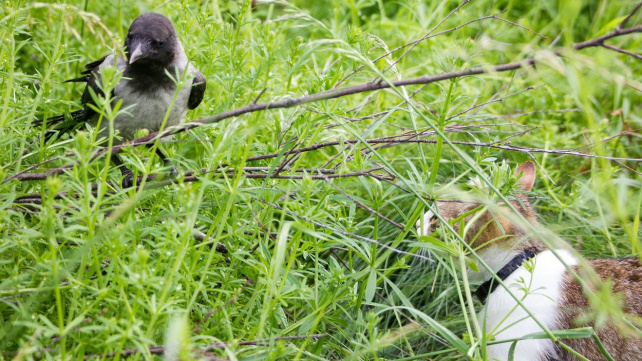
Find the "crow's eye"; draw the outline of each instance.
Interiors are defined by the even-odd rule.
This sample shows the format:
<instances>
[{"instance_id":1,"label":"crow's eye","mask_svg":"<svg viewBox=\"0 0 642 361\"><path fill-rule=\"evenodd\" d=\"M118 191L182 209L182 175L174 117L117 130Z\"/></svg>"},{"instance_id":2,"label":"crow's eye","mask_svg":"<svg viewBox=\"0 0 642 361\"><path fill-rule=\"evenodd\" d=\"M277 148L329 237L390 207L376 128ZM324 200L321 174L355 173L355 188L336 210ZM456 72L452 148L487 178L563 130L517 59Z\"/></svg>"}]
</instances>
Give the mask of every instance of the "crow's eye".
<instances>
[{"instance_id":1,"label":"crow's eye","mask_svg":"<svg viewBox=\"0 0 642 361\"><path fill-rule=\"evenodd\" d=\"M164 41L154 41L154 45L158 47L162 47L164 45Z\"/></svg>"}]
</instances>

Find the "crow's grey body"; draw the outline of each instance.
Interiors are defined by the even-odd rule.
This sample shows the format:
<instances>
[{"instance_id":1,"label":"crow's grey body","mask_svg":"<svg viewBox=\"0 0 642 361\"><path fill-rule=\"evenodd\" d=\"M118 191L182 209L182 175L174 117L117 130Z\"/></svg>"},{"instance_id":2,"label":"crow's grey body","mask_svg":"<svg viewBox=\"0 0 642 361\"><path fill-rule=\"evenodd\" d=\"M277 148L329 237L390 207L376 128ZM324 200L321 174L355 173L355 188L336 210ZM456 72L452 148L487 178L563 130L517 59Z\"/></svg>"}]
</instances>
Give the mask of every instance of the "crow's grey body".
<instances>
[{"instance_id":1,"label":"crow's grey body","mask_svg":"<svg viewBox=\"0 0 642 361\"><path fill-rule=\"evenodd\" d=\"M139 80L135 74L126 75L128 62L122 57L118 57L114 64L114 56L110 55L97 67L97 71L108 66L114 66L118 69L124 71L123 77L113 89L114 102L122 100L121 110L126 108L127 112L122 112L113 120L113 125L119 136L116 143L133 139L137 129L147 129L151 131L159 130L167 113L171 106L165 127L176 125L182 122L189 107L190 96L193 90L191 84L185 84L177 93L177 87L175 82L164 74L162 79L158 79L151 87L139 87L131 85ZM177 81L191 82L201 74L188 62L181 45L179 56L169 65L168 70ZM105 120L101 120L99 136L108 136L109 122ZM90 118L86 122L96 128L99 119L98 115L95 114Z\"/></svg>"},{"instance_id":2,"label":"crow's grey body","mask_svg":"<svg viewBox=\"0 0 642 361\"><path fill-rule=\"evenodd\" d=\"M110 121L100 117L92 107L95 103L91 93L103 94L98 84L101 70L108 66L114 66L123 72L122 77L112 91L112 105L122 100L121 113L112 121L115 132L114 145L133 139L137 129L147 129L152 132L159 131L166 116L165 128L182 122L187 110L196 108L202 101L206 86L205 77L190 64L172 22L163 15L155 13L146 13L138 16L129 28L125 42L125 53L128 57L110 55L86 65L82 77L68 81L83 82L87 84L81 99L84 109L71 113L71 116L60 116L47 119L47 124L56 125L46 132L47 139L81 127L84 123L99 128L99 137L109 137ZM124 177L123 185L131 186L133 175L126 167L121 167ZM179 91L176 81L187 82ZM167 163L166 157L157 149L158 155ZM115 156L111 159L120 166L120 160Z\"/></svg>"},{"instance_id":3,"label":"crow's grey body","mask_svg":"<svg viewBox=\"0 0 642 361\"><path fill-rule=\"evenodd\" d=\"M112 92L113 104L122 100L122 108L128 112L119 114L113 121L114 130L118 132L117 143L133 139L135 131L143 128L153 132L160 129L166 114L170 110L165 127L178 124L182 122L187 110L196 108L203 99L206 83L201 73L189 63L183 47L170 20L161 14L145 13L137 17L130 27L125 44L125 51L128 57L110 55L86 65L82 77L70 80L72 82L85 82L87 86L81 98L84 109L72 113L70 117L59 116L47 119L48 125L57 124L48 134L48 138L56 134L61 134L77 128L85 122L95 127L100 126L100 136L108 137L109 122L105 119L99 121L99 116L91 107L94 103L90 90L97 94L103 94L97 82L100 78L100 70L108 66L114 66L123 72L123 76ZM191 85L186 83L178 93L175 81L170 78L167 73L179 81L191 81ZM172 106L175 94L176 98Z\"/></svg>"}]
</instances>

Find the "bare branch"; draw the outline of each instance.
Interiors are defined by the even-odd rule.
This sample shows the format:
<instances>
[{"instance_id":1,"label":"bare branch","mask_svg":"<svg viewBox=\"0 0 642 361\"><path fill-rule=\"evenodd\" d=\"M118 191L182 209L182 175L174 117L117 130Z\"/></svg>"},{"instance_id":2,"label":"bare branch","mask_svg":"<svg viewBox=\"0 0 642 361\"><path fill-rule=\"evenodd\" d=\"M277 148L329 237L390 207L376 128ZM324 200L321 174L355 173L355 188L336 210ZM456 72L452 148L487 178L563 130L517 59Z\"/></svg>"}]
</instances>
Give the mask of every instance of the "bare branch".
<instances>
[{"instance_id":1,"label":"bare branch","mask_svg":"<svg viewBox=\"0 0 642 361\"><path fill-rule=\"evenodd\" d=\"M400 250L377 241L363 236L348 232L318 222L310 218L285 209L276 204L258 198L252 197L254 200L267 205L278 210L282 211L291 216L313 224L318 227L326 229L338 234L370 243L375 244L380 247L387 249L395 253L421 259L432 262L435 262L430 258L420 255Z\"/></svg>"},{"instance_id":2,"label":"bare branch","mask_svg":"<svg viewBox=\"0 0 642 361\"><path fill-rule=\"evenodd\" d=\"M563 155L567 155L616 161L623 161L642 162L642 158L603 157L567 149L545 149L515 146L510 144L503 144L476 142L452 141L453 144L467 146L484 147L528 153L543 153ZM306 171L310 175L282 174L271 175L264 173L248 173L243 176L252 179L302 179L306 177L313 179L339 178L361 176L370 176L381 177L371 173L382 168L375 168L358 172L336 174L330 169L308 169L300 171ZM432 144L437 140L417 139L430 133L424 133L414 134L406 133L387 137L364 140L363 142L370 144L385 144L389 146L401 144L419 143ZM291 151L290 155L313 151L332 146L361 143L362 140L352 139L353 140L332 141L314 144L306 147L297 148ZM60 167L44 173L37 173L19 174L13 177L21 181L42 180L53 174L61 173L67 167ZM16 199L13 203L34 203L39 204L41 196L37 195L27 195ZM246 162L277 158L282 153L271 153L246 158ZM182 182L193 182L199 179L194 171L187 171ZM146 187L155 188L178 182L174 180L165 180L160 182L146 185ZM212 171L200 170L201 173L225 170L227 175L233 175L234 168L226 169L226 164L221 164L217 169ZM248 167L248 169L265 170L269 167ZM148 176L148 180L152 180L158 176L154 174ZM67 192L62 192L56 196L58 198L67 194ZM632 132L623 132L618 135L636 134ZM407 139L396 139L400 137Z\"/></svg>"},{"instance_id":3,"label":"bare branch","mask_svg":"<svg viewBox=\"0 0 642 361\"><path fill-rule=\"evenodd\" d=\"M636 6L626 17L618 26L617 30L622 30L626 25L631 18L637 13L642 6L642 2L641 2L636 5Z\"/></svg>"},{"instance_id":4,"label":"bare branch","mask_svg":"<svg viewBox=\"0 0 642 361\"><path fill-rule=\"evenodd\" d=\"M462 7L467 4L471 0L467 0L463 2L453 10L443 19L434 27L426 34L421 38L411 43L410 48L405 51L393 63L388 65L382 72L383 74L400 62L407 54L411 51L421 42L431 37L430 35L442 24ZM482 20L482 18L474 19L473 21L462 24L462 27L476 21ZM434 36L440 35L444 32L436 35ZM457 30L454 27L453 30ZM373 82L377 80L375 79Z\"/></svg>"},{"instance_id":5,"label":"bare branch","mask_svg":"<svg viewBox=\"0 0 642 361\"><path fill-rule=\"evenodd\" d=\"M512 25L523 29L531 33L544 39L548 39L549 38L545 36L538 33L531 29L508 20L495 15L493 15L493 18L507 23Z\"/></svg>"},{"instance_id":6,"label":"bare branch","mask_svg":"<svg viewBox=\"0 0 642 361\"><path fill-rule=\"evenodd\" d=\"M430 35L442 24L456 12L462 7L472 0L465 0L445 17L434 27L427 33L421 38L414 41L410 43L405 44L394 49L372 60L372 63L375 63L380 60L396 52L409 46L414 47L420 42L429 38ZM341 84L353 75L364 68L365 68L365 65L362 65L347 75L335 84L333 88L337 88ZM481 20L481 18L463 24L462 26L468 25L472 22ZM452 28L453 31L459 28ZM437 34L438 35L444 34L444 32Z\"/></svg>"},{"instance_id":7,"label":"bare branch","mask_svg":"<svg viewBox=\"0 0 642 361\"><path fill-rule=\"evenodd\" d=\"M613 46L606 44L602 44L601 46L608 49L633 57L639 60L642 60L642 55L636 53L630 52L626 50Z\"/></svg>"},{"instance_id":8,"label":"bare branch","mask_svg":"<svg viewBox=\"0 0 642 361\"><path fill-rule=\"evenodd\" d=\"M323 334L304 335L276 337L249 341L242 341L236 342L236 345L243 346L269 346L272 341L288 341L306 339L317 339L327 337L330 335L326 333ZM137 348L132 348L103 354L94 354L86 355L84 359L87 360L95 357L100 358L112 358L118 355L121 357L128 357L139 353L142 351ZM216 342L199 349L193 351L198 353L227 347L228 342ZM150 346L147 351L153 355L159 355L163 354L165 350L165 346Z\"/></svg>"},{"instance_id":9,"label":"bare branch","mask_svg":"<svg viewBox=\"0 0 642 361\"><path fill-rule=\"evenodd\" d=\"M498 102L501 102L506 99L515 95L517 95L524 92L532 90L539 87L543 86L545 84L539 84L541 85L534 86L530 86L526 88L516 92L506 95L506 96L490 100L473 106L459 113L449 117L447 120L450 120L458 117L475 109L486 106L486 105Z\"/></svg>"},{"instance_id":10,"label":"bare branch","mask_svg":"<svg viewBox=\"0 0 642 361\"><path fill-rule=\"evenodd\" d=\"M206 234L196 229L193 230L193 235L196 240L201 241L209 241L213 239L209 237L208 238ZM223 254L227 254L229 252L225 245L219 242L218 241L214 249L218 252Z\"/></svg>"},{"instance_id":11,"label":"bare branch","mask_svg":"<svg viewBox=\"0 0 642 361\"><path fill-rule=\"evenodd\" d=\"M401 231L405 231L405 227L402 225L390 219L379 212L369 207L355 198L350 195L330 181L326 180L326 183L330 184L334 188L361 208L372 214L377 216L401 230Z\"/></svg>"},{"instance_id":12,"label":"bare branch","mask_svg":"<svg viewBox=\"0 0 642 361\"><path fill-rule=\"evenodd\" d=\"M572 47L576 50L581 50L586 48L593 47L601 46L603 43L605 41L619 36L642 32L642 25L623 29L617 29L600 37L576 44Z\"/></svg>"},{"instance_id":13,"label":"bare branch","mask_svg":"<svg viewBox=\"0 0 642 361\"><path fill-rule=\"evenodd\" d=\"M527 66L531 66L536 63L534 58L528 58L521 61L492 66L475 67L452 72L433 75L426 75L418 77L388 82L367 83L359 85L325 91L295 98L285 99L268 103L251 104L197 120L188 123L170 127L161 132L155 132L123 144L113 146L110 154L118 154L123 148L146 144L152 144L159 138L178 133L204 125L216 123L222 120L254 112L270 109L287 108L318 101L338 98L349 95L390 88L421 84L429 84L445 80L488 73L511 71ZM617 29L600 37L576 44L572 47L576 50L580 50L592 47L602 46L604 41L624 35L642 32L642 25L629 28ZM61 173L73 166L65 166L47 171L48 176ZM30 176L23 171L8 178L26 179ZM93 159L103 156L108 151L103 149L94 154ZM622 160L617 157L610 160ZM35 179L42 179L38 175ZM560 52L555 53L561 56Z\"/></svg>"},{"instance_id":14,"label":"bare branch","mask_svg":"<svg viewBox=\"0 0 642 361\"><path fill-rule=\"evenodd\" d=\"M256 98L254 100L252 103L252 104L256 104L263 94L266 92L267 88L266 86L265 88L263 88Z\"/></svg>"},{"instance_id":15,"label":"bare branch","mask_svg":"<svg viewBox=\"0 0 642 361\"><path fill-rule=\"evenodd\" d=\"M307 177L316 180L325 180L337 178L362 177L371 177L383 181L391 181L395 178L387 174L380 174L375 172L382 170L382 166L361 171L337 174L332 170L327 169L311 170L308 175L290 174L283 174L273 175L266 173L244 173L243 177L251 179L303 179ZM234 176L234 171L232 167L230 169L221 171L221 170L208 171L202 170L197 172L193 171L188 171L182 180L176 179L168 179L146 184L144 189L154 189L177 183L181 181L185 183L201 181L200 177L193 174L217 173L221 177L224 173L228 176ZM12 202L20 205L41 204L42 195L37 193L20 196ZM64 197L75 197L77 195L68 191L63 191L55 195L53 199L60 199ZM206 235L200 231L194 230L194 237L198 240L203 241L212 239L206 239ZM225 246L217 243L216 250L221 253L227 253ZM157 178L158 174L151 174L146 177L148 181ZM37 174L29 174L28 180L33 180ZM40 173L41 180L46 179L47 173ZM138 182L139 184L144 176L138 176ZM25 211L33 212L33 209L25 209ZM93 190L97 188L97 185L92 185ZM258 168L268 168L266 167L255 167Z\"/></svg>"}]
</instances>

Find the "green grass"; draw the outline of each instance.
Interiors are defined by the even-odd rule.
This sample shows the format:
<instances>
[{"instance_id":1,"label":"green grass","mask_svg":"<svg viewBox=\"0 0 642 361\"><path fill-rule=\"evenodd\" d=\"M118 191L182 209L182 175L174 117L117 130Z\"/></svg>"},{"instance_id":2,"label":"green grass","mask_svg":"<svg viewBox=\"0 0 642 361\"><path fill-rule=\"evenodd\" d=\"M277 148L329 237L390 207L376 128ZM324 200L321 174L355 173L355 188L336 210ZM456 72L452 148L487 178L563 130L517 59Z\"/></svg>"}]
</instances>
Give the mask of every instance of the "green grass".
<instances>
[{"instance_id":1,"label":"green grass","mask_svg":"<svg viewBox=\"0 0 642 361\"><path fill-rule=\"evenodd\" d=\"M474 327L467 307L460 267L463 251L457 243L438 245L417 241L414 225L429 198L459 189L480 192L468 182L480 171L501 193L509 194L511 169L531 157L526 153L462 144L453 149L443 137L429 135L437 144L401 144L383 148L363 143L337 145L299 154L281 174L304 176L300 179L252 178L243 166L277 170L289 150L325 142L377 138L437 128L454 142L495 142L515 133L509 144L551 150L596 146L580 150L600 158L532 152L540 166L535 191L539 220L588 258L639 255L642 171L639 161L612 162L602 157L642 158L641 61L603 48L592 48L555 57L550 51L611 32L635 5L635 1L472 1L436 29L440 32L486 15L498 14L547 38L498 19L485 19L420 43L384 74L388 81L538 57L537 67L457 79L421 86L359 94L290 108L256 112L191 130L161 144L180 170L215 169L223 163L234 170L198 174L196 180L156 187L151 180L142 191L121 190L120 175L104 157L91 161L98 148L93 134L82 132L49 145L37 140L43 129L29 126L32 119L78 110L82 86L63 82L78 75L84 64L119 49L130 22L140 13L153 10L172 18L191 61L206 77L208 86L203 103L186 117L193 120L250 104L266 89L259 102L302 96L330 89L360 65L366 66L339 86L369 83L398 58L404 50L373 64L369 61L425 35L460 3L453 1L379 0L266 2L252 8L249 1L164 1L136 2L83 0L60 5L13 1L0 5L0 174L3 180L36 164L35 172L74 164L66 173L41 181L8 180L0 185L0 359L78 359L94 354L124 358L123 350L140 349L133 359L157 358L153 346L165 346L183 358L272 359L416 359L459 360L473 345ZM139 147L126 150L123 158L139 175L165 171L149 149ZM312 172L325 166L342 175L384 166L375 174L397 176L393 182L364 175L315 180ZM608 43L640 54L642 37L638 34L612 40ZM42 195L39 202L26 208L15 200L29 194ZM499 97L504 99L461 114L466 109ZM199 354L209 344L225 342L225 346ZM196 228L210 237L202 242L192 235ZM223 255L213 247L220 241L230 252ZM321 338L280 339L327 333ZM480 357L479 343L474 346L471 357ZM250 160L274 152L278 157ZM641 24L640 13L628 25ZM367 117L386 110L386 116ZM402 231L383 216L403 226ZM258 345L242 343L262 339Z\"/></svg>"}]
</instances>

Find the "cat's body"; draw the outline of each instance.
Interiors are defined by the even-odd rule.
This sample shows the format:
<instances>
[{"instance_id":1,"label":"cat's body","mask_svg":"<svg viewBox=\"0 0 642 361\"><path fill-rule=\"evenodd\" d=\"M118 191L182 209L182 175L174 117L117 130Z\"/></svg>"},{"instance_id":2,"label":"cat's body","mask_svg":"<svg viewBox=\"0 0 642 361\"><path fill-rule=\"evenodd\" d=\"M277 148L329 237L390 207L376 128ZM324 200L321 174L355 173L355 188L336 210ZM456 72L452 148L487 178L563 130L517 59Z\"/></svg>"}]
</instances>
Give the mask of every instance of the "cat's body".
<instances>
[{"instance_id":1,"label":"cat's body","mask_svg":"<svg viewBox=\"0 0 642 361\"><path fill-rule=\"evenodd\" d=\"M541 324L549 330L569 329L594 325L590 324L578 324L574 320L590 310L589 303L584 295L582 287L568 271L567 267L577 268L578 260L570 251L559 249L554 252L549 250L539 241L507 218L508 208L504 206L494 211L487 210L480 214L472 214L466 217L467 231L464 236L465 241L477 249L477 253L492 270L499 276L512 292ZM495 340L519 339L526 335L543 332L542 328L502 286L485 288L480 298L484 304L477 316L481 328ZM613 291L623 293L623 311L628 314L642 316L642 266L637 258L603 259L589 261L600 278L612 282ZM622 337L613 325L607 322L604 327L595 330L607 350L615 360L631 361L642 360L642 338ZM515 350L514 361L574 361L579 359L548 339L518 341ZM437 201L437 210L445 220L455 219L479 206L479 203ZM563 339L562 342L590 360L605 360L593 339ZM530 191L535 179L535 166L528 161L517 169L516 174L523 173L518 182L524 191ZM486 346L487 360L507 361L511 342ZM531 224L536 224L536 216L526 197L519 196L512 204ZM420 234L428 234L439 222L429 211L418 225ZM490 280L492 275L479 265L480 272L470 272L472 279Z\"/></svg>"}]
</instances>

